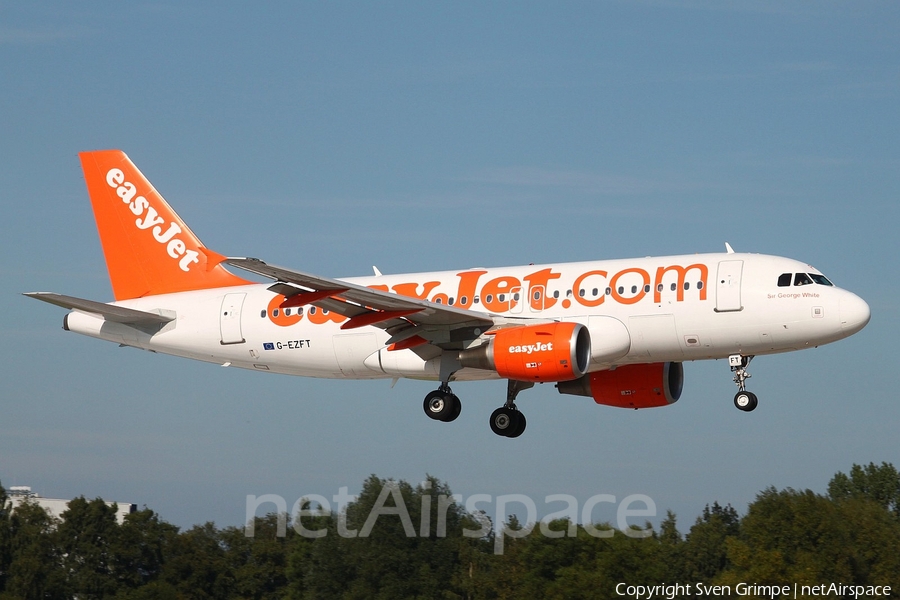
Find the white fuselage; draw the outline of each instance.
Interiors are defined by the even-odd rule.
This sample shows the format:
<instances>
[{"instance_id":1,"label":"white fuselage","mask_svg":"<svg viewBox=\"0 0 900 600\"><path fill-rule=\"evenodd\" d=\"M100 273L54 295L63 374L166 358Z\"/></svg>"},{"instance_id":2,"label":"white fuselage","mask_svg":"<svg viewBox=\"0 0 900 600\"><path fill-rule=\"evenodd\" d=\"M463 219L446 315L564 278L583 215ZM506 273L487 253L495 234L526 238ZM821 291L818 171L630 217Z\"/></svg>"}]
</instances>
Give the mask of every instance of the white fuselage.
<instances>
[{"instance_id":1,"label":"white fuselage","mask_svg":"<svg viewBox=\"0 0 900 600\"><path fill-rule=\"evenodd\" d=\"M761 355L808 348L842 339L861 329L869 319L869 309L863 300L820 277L806 285L795 285L795 273L821 275L809 265L790 259L755 254L727 253L480 269L346 279L353 283L502 317L514 322L523 318L579 322L590 328L595 357L589 370L603 370L619 364L714 359L736 355ZM145 329L116 323L76 310L66 316L68 330L157 352L256 370L315 377L356 379L398 377L439 379L441 351L387 350L389 334L375 326L341 330L345 317L310 306L278 310L278 297L266 284L239 286L150 296L115 303L119 306L176 316L162 328ZM497 372L464 367L453 375L457 380L498 378ZM789 285L779 285L779 277L791 273Z\"/></svg>"}]
</instances>

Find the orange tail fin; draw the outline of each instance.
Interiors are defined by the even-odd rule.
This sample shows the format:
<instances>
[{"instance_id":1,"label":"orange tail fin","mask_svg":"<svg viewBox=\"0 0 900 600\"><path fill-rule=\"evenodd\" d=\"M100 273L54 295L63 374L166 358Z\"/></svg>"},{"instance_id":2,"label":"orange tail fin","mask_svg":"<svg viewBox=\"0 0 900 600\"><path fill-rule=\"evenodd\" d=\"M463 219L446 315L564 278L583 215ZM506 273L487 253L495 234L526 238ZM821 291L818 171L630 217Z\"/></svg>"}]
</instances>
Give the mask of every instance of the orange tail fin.
<instances>
[{"instance_id":1,"label":"orange tail fin","mask_svg":"<svg viewBox=\"0 0 900 600\"><path fill-rule=\"evenodd\" d=\"M225 258L206 248L124 153L118 149L79 153L111 281L115 300L121 300L159 294L248 284L249 282L230 273L220 263Z\"/></svg>"}]
</instances>

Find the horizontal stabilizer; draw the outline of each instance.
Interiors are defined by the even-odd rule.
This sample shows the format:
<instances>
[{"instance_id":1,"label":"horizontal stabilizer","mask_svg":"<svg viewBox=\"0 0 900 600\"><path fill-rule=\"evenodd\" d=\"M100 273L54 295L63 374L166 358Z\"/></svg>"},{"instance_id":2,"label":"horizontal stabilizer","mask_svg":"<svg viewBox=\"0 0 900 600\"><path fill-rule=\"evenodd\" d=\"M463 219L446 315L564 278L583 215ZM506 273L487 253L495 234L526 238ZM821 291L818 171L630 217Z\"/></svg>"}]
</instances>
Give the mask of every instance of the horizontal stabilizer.
<instances>
[{"instance_id":1,"label":"horizontal stabilizer","mask_svg":"<svg viewBox=\"0 0 900 600\"><path fill-rule=\"evenodd\" d=\"M65 308L77 310L102 316L105 320L122 324L137 325L160 325L173 321L174 317L164 316L157 314L89 300L48 292L31 292L23 295Z\"/></svg>"},{"instance_id":2,"label":"horizontal stabilizer","mask_svg":"<svg viewBox=\"0 0 900 600\"><path fill-rule=\"evenodd\" d=\"M270 265L258 259L229 257L223 263L281 282L268 289L288 296L293 288L295 293L316 292L332 292L323 299L309 303L351 318L374 310L389 313L407 312L406 320L418 325L455 327L462 325L480 326L486 329L494 325L494 315L445 304L439 304L429 301L370 288L343 280L332 279Z\"/></svg>"}]
</instances>

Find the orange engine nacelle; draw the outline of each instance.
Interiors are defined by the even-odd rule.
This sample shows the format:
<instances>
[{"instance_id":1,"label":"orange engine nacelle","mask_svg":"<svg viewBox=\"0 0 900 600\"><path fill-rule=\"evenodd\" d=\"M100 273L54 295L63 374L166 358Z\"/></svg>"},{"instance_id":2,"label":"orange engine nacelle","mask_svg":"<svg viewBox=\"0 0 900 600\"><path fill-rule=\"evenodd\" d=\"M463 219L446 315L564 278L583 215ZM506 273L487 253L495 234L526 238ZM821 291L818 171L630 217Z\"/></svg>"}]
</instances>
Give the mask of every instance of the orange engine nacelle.
<instances>
[{"instance_id":1,"label":"orange engine nacelle","mask_svg":"<svg viewBox=\"0 0 900 600\"><path fill-rule=\"evenodd\" d=\"M644 408L666 406L677 401L681 396L684 378L682 363L664 363L642 364L620 366L616 369L590 373L576 380L558 383L557 388L560 393L588 396L594 398L595 403L624 408Z\"/></svg>"},{"instance_id":2,"label":"orange engine nacelle","mask_svg":"<svg viewBox=\"0 0 900 600\"><path fill-rule=\"evenodd\" d=\"M464 367L493 370L506 379L526 381L555 382L577 379L586 373L591 355L589 331L582 324L557 322L498 330L489 343L476 348L461 351L459 355L460 364Z\"/></svg>"}]
</instances>

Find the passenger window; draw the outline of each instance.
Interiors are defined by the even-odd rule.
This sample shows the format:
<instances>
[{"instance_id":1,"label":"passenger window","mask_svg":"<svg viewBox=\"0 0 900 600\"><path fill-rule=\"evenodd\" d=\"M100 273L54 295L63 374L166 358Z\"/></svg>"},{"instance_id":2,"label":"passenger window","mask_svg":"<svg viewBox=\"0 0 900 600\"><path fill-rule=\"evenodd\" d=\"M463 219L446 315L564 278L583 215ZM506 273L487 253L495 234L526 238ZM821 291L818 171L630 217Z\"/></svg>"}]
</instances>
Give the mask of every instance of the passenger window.
<instances>
[{"instance_id":1,"label":"passenger window","mask_svg":"<svg viewBox=\"0 0 900 600\"><path fill-rule=\"evenodd\" d=\"M284 308L284 315L286 316L290 316L291 314L291 310L290 308L286 308L285 310Z\"/></svg>"},{"instance_id":2,"label":"passenger window","mask_svg":"<svg viewBox=\"0 0 900 600\"><path fill-rule=\"evenodd\" d=\"M475 297L474 295L473 303L475 304L479 304L480 300L478 295L476 295Z\"/></svg>"},{"instance_id":3,"label":"passenger window","mask_svg":"<svg viewBox=\"0 0 900 600\"><path fill-rule=\"evenodd\" d=\"M677 285L676 283L672 283L670 286L670 290L673 291L675 291L677 287Z\"/></svg>"},{"instance_id":4,"label":"passenger window","mask_svg":"<svg viewBox=\"0 0 900 600\"><path fill-rule=\"evenodd\" d=\"M792 273L784 273L778 277L777 283L778 287L788 287L791 285L792 277Z\"/></svg>"},{"instance_id":5,"label":"passenger window","mask_svg":"<svg viewBox=\"0 0 900 600\"><path fill-rule=\"evenodd\" d=\"M805 273L798 273L795 275L794 286L803 286L812 284L812 281L809 276Z\"/></svg>"},{"instance_id":6,"label":"passenger window","mask_svg":"<svg viewBox=\"0 0 900 600\"><path fill-rule=\"evenodd\" d=\"M662 292L664 288L663 284L661 283L657 285L657 292Z\"/></svg>"},{"instance_id":7,"label":"passenger window","mask_svg":"<svg viewBox=\"0 0 900 600\"><path fill-rule=\"evenodd\" d=\"M485 300L487 303L491 303L493 299L493 296L490 294L488 294L485 299Z\"/></svg>"},{"instance_id":8,"label":"passenger window","mask_svg":"<svg viewBox=\"0 0 900 600\"><path fill-rule=\"evenodd\" d=\"M703 288L703 283L704 282L700 281L698 282L697 283L697 289L699 290Z\"/></svg>"},{"instance_id":9,"label":"passenger window","mask_svg":"<svg viewBox=\"0 0 900 600\"><path fill-rule=\"evenodd\" d=\"M578 293L580 298L585 296L585 291L584 289L580 289Z\"/></svg>"},{"instance_id":10,"label":"passenger window","mask_svg":"<svg viewBox=\"0 0 900 600\"><path fill-rule=\"evenodd\" d=\"M438 297L434 299L434 302L437 304L442 304L442 298Z\"/></svg>"},{"instance_id":11,"label":"passenger window","mask_svg":"<svg viewBox=\"0 0 900 600\"><path fill-rule=\"evenodd\" d=\"M593 288L592 290L592 294L595 298L597 296L599 292L598 288Z\"/></svg>"},{"instance_id":12,"label":"passenger window","mask_svg":"<svg viewBox=\"0 0 900 600\"><path fill-rule=\"evenodd\" d=\"M554 298L559 298L559 292L558 290L554 290L553 295Z\"/></svg>"},{"instance_id":13,"label":"passenger window","mask_svg":"<svg viewBox=\"0 0 900 600\"><path fill-rule=\"evenodd\" d=\"M690 284L689 282L685 282L684 284L684 288L685 290L689 290L690 288Z\"/></svg>"},{"instance_id":14,"label":"passenger window","mask_svg":"<svg viewBox=\"0 0 900 600\"><path fill-rule=\"evenodd\" d=\"M266 311L267 310L263 309L260 314L261 318L265 318L266 316Z\"/></svg>"}]
</instances>

